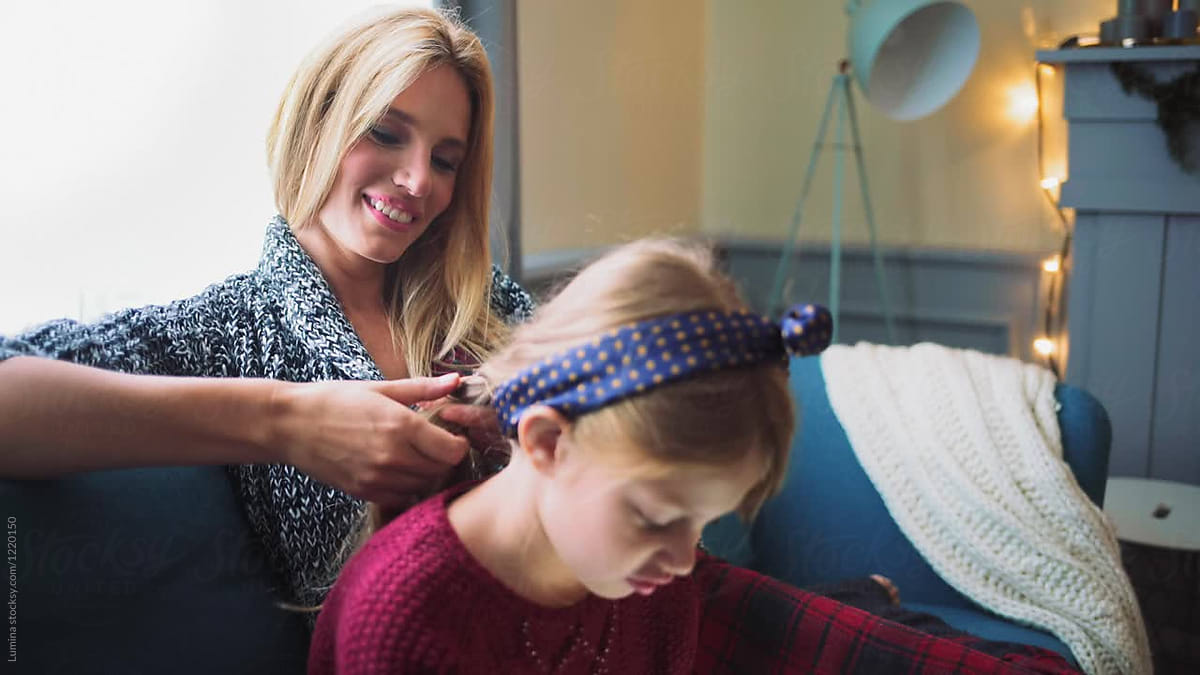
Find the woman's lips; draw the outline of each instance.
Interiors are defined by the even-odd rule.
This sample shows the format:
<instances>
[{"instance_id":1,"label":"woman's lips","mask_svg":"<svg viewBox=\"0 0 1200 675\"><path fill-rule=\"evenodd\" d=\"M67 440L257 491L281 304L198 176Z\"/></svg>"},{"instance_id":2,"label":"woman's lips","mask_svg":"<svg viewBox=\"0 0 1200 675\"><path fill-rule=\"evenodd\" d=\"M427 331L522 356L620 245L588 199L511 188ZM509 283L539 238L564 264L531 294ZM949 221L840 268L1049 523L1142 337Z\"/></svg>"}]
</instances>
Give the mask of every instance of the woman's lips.
<instances>
[{"instance_id":1,"label":"woman's lips","mask_svg":"<svg viewBox=\"0 0 1200 675\"><path fill-rule=\"evenodd\" d=\"M383 200L364 195L363 200L367 209L380 224L389 229L400 232L405 232L411 229L413 225L418 219L418 215L404 209L398 208L384 201L383 208L391 213L385 213L376 207L376 202L383 202ZM408 217L407 223L402 219ZM397 215L399 219L391 217Z\"/></svg>"}]
</instances>

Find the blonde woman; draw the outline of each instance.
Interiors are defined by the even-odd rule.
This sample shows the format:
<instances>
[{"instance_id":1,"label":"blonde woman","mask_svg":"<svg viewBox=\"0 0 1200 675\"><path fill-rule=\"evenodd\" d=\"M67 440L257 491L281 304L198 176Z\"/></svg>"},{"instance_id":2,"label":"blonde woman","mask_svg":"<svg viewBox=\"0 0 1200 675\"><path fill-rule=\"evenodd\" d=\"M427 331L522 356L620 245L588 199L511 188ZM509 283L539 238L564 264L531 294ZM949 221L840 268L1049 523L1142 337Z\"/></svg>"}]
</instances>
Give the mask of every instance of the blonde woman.
<instances>
[{"instance_id":1,"label":"blonde woman","mask_svg":"<svg viewBox=\"0 0 1200 675\"><path fill-rule=\"evenodd\" d=\"M506 335L506 322L526 317L530 298L490 264L487 215L492 157L493 80L481 41L454 18L431 10L404 9L366 15L313 52L290 81L269 134L268 151L279 215L270 222L258 269L216 283L198 295L165 305L124 310L87 325L60 319L0 341L0 452L6 477L43 477L93 469L161 465L227 464L250 520L295 603L319 603L320 591L309 592L356 521L363 499L399 506L437 483L468 451L468 441L431 424L409 406L443 397L458 385L457 368L475 363ZM464 405L447 411L448 418L485 436L495 421Z\"/></svg>"}]
</instances>

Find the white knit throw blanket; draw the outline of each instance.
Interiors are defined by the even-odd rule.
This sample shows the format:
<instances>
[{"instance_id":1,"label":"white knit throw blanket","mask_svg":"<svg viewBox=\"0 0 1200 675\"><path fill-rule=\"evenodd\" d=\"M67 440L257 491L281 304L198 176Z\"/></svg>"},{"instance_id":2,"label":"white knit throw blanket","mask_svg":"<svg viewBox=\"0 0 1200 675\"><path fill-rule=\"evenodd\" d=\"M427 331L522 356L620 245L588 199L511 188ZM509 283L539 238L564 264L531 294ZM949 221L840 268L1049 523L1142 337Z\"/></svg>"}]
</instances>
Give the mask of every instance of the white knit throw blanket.
<instances>
[{"instance_id":1,"label":"white knit throw blanket","mask_svg":"<svg viewBox=\"0 0 1200 675\"><path fill-rule=\"evenodd\" d=\"M835 345L822 354L822 364L829 400L861 463L902 532L942 578L973 601L1001 615L1050 632L1066 643L1087 673L1150 673L1151 661L1146 632L1132 587L1123 569L1114 530L1104 513L1087 498L1063 460L1051 372L1013 359L925 343L905 348L861 343L853 347Z\"/></svg>"}]
</instances>

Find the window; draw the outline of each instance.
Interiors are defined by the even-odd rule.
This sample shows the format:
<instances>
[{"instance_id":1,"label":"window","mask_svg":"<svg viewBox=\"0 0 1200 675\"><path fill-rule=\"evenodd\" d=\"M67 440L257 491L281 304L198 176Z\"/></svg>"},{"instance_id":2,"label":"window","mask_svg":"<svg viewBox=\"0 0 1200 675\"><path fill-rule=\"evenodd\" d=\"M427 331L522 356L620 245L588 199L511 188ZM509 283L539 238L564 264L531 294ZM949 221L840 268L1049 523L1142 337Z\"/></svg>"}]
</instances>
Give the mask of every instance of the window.
<instances>
[{"instance_id":1,"label":"window","mask_svg":"<svg viewBox=\"0 0 1200 675\"><path fill-rule=\"evenodd\" d=\"M6 3L0 27L0 69L5 83L0 121L0 332L7 334L57 316L90 319L119 307L178 299L256 264L267 222L275 212L266 165L266 131L285 84L305 54L339 24L378 0L281 0L166 3L141 0L95 3L78 0L67 2Z\"/></svg>"}]
</instances>

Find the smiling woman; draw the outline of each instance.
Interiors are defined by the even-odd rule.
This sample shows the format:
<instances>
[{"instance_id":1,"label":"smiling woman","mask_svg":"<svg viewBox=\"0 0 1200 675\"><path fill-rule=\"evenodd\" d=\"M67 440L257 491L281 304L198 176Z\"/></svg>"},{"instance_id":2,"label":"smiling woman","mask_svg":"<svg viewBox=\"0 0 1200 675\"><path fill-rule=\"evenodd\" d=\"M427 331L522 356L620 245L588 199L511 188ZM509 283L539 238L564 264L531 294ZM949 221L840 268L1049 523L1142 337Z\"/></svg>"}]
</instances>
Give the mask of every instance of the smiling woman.
<instances>
[{"instance_id":1,"label":"smiling woman","mask_svg":"<svg viewBox=\"0 0 1200 675\"><path fill-rule=\"evenodd\" d=\"M61 318L0 340L0 452L5 476L31 479L111 467L228 464L228 476L279 580L285 600L311 605L323 594L312 582L337 564L338 546L357 518L363 499L402 506L439 483L465 456L470 442L494 434L496 419L466 406L450 407L449 416L466 434L450 434L411 410L411 404L445 397L458 386L458 372L471 368L507 337L506 323L527 317L531 300L490 262L487 215L492 157L492 88L490 68L481 41L456 18L427 8L381 8L357 18L316 49L292 77L269 130L268 149L277 215L269 222L259 264L179 301L121 310L89 324ZM170 189L134 184L147 198L129 200L131 217L144 217L154 198L168 193L177 203L219 204L223 212L212 221L247 223L234 204L204 197L220 193L181 168L168 175ZM198 237L230 246L214 227L194 223L184 228ZM79 221L42 208L38 222ZM88 228L105 233L99 208L89 212ZM120 268L129 254L99 258L106 267ZM151 213L161 229L178 237L179 223L163 228L164 213ZM76 172L54 189L72 189ZM186 259L205 257L188 244ZM89 205L83 191L71 202ZM177 240L168 261L179 260Z\"/></svg>"}]
</instances>

